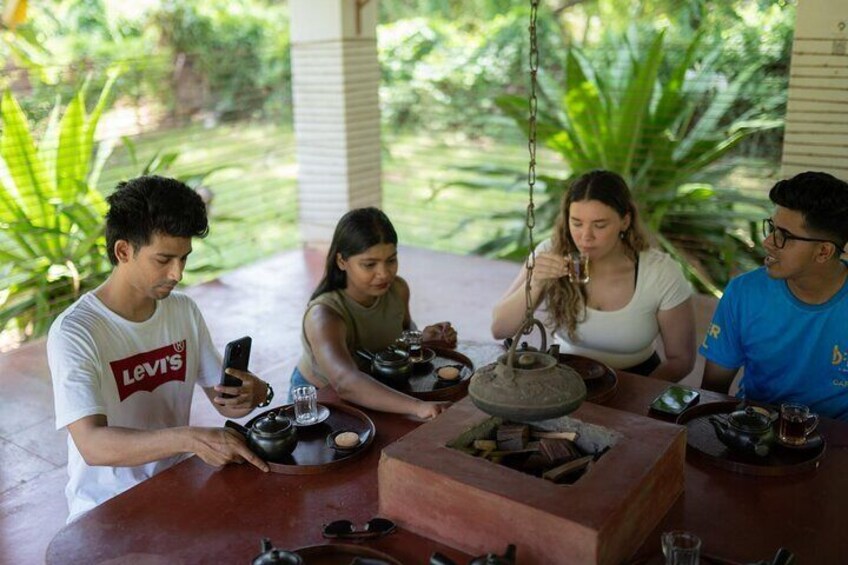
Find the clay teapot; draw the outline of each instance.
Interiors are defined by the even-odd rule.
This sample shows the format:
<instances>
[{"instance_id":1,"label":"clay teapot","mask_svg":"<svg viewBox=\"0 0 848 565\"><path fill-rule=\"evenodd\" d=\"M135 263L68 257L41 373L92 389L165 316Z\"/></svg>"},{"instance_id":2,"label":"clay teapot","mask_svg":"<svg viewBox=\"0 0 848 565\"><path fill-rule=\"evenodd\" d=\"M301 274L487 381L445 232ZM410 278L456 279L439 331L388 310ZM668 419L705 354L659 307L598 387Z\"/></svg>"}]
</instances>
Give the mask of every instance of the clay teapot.
<instances>
[{"instance_id":1,"label":"clay teapot","mask_svg":"<svg viewBox=\"0 0 848 565\"><path fill-rule=\"evenodd\" d=\"M516 546L513 544L509 544L503 556L490 553L473 558L468 565L515 565ZM430 558L430 565L456 565L454 561L440 553L436 552Z\"/></svg>"},{"instance_id":2,"label":"clay teapot","mask_svg":"<svg viewBox=\"0 0 848 565\"><path fill-rule=\"evenodd\" d=\"M269 538L263 538L261 544L261 553L254 557L251 565L303 565L304 561L300 556L295 553L275 548L271 543Z\"/></svg>"},{"instance_id":3,"label":"clay teapot","mask_svg":"<svg viewBox=\"0 0 848 565\"><path fill-rule=\"evenodd\" d=\"M551 353L546 353L547 343L544 326L538 320L529 318L512 341L508 353L501 356L497 362L482 367L471 377L468 393L476 407L490 415L521 422L560 417L576 410L587 396L587 389L581 376L574 369L559 363L558 348L552 348ZM519 337L532 329L534 324L541 330L542 344L540 350L529 349L517 350Z\"/></svg>"},{"instance_id":4,"label":"clay teapot","mask_svg":"<svg viewBox=\"0 0 848 565\"><path fill-rule=\"evenodd\" d=\"M275 462L284 462L297 445L297 435L296 430L290 418L277 414L277 412L271 411L254 421L251 426L247 428L231 420L226 421L225 426L233 429L242 434L247 441L249 448L266 461Z\"/></svg>"},{"instance_id":5,"label":"clay teapot","mask_svg":"<svg viewBox=\"0 0 848 565\"><path fill-rule=\"evenodd\" d=\"M709 420L713 427L719 440L731 449L741 453L751 454L762 457L767 456L772 445L776 440L776 436L772 427L775 417L749 406L743 409L735 411L725 417L717 416L711 416Z\"/></svg>"},{"instance_id":6,"label":"clay teapot","mask_svg":"<svg viewBox=\"0 0 848 565\"><path fill-rule=\"evenodd\" d=\"M409 353L398 349L386 349L375 354L365 349L357 349L356 354L363 359L370 363L370 373L378 380L394 388L401 388L407 385L409 377L413 374L413 366L409 356Z\"/></svg>"}]
</instances>

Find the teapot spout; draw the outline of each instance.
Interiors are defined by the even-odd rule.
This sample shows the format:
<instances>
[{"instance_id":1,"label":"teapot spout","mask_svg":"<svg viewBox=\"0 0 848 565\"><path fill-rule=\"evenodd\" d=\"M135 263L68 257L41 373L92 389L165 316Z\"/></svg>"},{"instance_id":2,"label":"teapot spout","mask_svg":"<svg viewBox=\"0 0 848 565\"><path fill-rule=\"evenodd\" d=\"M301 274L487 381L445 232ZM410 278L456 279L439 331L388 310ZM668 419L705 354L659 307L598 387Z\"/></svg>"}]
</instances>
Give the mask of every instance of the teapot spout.
<instances>
[{"instance_id":1,"label":"teapot spout","mask_svg":"<svg viewBox=\"0 0 848 565\"><path fill-rule=\"evenodd\" d=\"M719 439L723 441L727 433L728 427L727 423L716 416L711 416L708 420L712 425Z\"/></svg>"}]
</instances>

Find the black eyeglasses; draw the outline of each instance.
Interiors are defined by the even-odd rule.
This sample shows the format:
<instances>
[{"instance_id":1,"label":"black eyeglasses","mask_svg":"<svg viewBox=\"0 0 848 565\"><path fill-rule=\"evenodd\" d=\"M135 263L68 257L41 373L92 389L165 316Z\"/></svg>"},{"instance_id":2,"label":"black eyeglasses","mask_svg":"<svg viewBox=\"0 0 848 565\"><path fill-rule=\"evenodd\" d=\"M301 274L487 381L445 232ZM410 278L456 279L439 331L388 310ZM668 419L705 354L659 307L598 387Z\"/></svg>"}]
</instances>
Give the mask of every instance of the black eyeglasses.
<instances>
[{"instance_id":1,"label":"black eyeglasses","mask_svg":"<svg viewBox=\"0 0 848 565\"><path fill-rule=\"evenodd\" d=\"M831 243L841 250L841 245L831 240L814 238L809 238L797 236L782 228L776 227L772 219L768 218L762 221L763 237L767 238L771 235L773 235L774 244L776 248L783 249L787 240L794 240L811 242Z\"/></svg>"},{"instance_id":2,"label":"black eyeglasses","mask_svg":"<svg viewBox=\"0 0 848 565\"><path fill-rule=\"evenodd\" d=\"M377 538L392 533L396 528L395 523L390 520L378 517L372 519L367 522L362 530L357 530L352 522L348 520L340 520L334 521L324 526L323 534L324 538L337 539L360 540Z\"/></svg>"}]
</instances>

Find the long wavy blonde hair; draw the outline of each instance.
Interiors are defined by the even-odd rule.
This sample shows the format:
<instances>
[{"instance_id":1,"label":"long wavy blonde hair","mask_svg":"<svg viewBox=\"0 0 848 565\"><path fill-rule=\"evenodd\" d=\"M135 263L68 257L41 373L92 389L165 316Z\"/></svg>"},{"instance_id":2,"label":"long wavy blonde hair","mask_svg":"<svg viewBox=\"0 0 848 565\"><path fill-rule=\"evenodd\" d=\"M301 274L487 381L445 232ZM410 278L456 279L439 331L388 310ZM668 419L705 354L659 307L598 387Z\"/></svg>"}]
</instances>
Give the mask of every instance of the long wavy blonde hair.
<instances>
[{"instance_id":1,"label":"long wavy blonde hair","mask_svg":"<svg viewBox=\"0 0 848 565\"><path fill-rule=\"evenodd\" d=\"M619 235L625 245L625 253L635 261L639 253L649 247L646 235L640 223L637 209L627 184L621 176L614 172L603 170L593 170L578 177L574 180L562 198L552 237L552 253L565 255L578 250L570 234L570 207L573 202L594 200L602 203L616 211L621 218L630 215L630 226ZM550 282L543 293L548 305L549 322L556 329L565 329L571 341L577 339L577 325L586 319L586 291L583 285L570 283L567 278L561 278Z\"/></svg>"}]
</instances>

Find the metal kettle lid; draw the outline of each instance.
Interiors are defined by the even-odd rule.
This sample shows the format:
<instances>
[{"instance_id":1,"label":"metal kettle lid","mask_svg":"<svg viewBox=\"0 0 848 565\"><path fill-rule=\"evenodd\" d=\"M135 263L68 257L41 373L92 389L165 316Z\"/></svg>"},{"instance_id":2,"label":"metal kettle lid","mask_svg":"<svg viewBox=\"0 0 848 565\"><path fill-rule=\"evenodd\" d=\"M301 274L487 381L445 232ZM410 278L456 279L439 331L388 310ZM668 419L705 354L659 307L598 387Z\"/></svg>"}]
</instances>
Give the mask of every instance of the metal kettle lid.
<instances>
[{"instance_id":1,"label":"metal kettle lid","mask_svg":"<svg viewBox=\"0 0 848 565\"><path fill-rule=\"evenodd\" d=\"M533 421L563 416L577 409L587 395L587 389L581 376L572 368L559 364L558 357L540 352L522 352L517 356L515 349L519 336L534 324L542 331L542 350L546 349L545 327L537 320L530 318L525 323L513 341L508 354L500 357L498 362L484 366L474 373L469 384L469 396L479 409L491 415L521 421Z\"/></svg>"},{"instance_id":2,"label":"metal kettle lid","mask_svg":"<svg viewBox=\"0 0 848 565\"><path fill-rule=\"evenodd\" d=\"M283 416L279 416L276 412L272 411L263 416L253 424L251 430L264 437L272 437L289 430L292 426L291 420L287 417Z\"/></svg>"}]
</instances>

